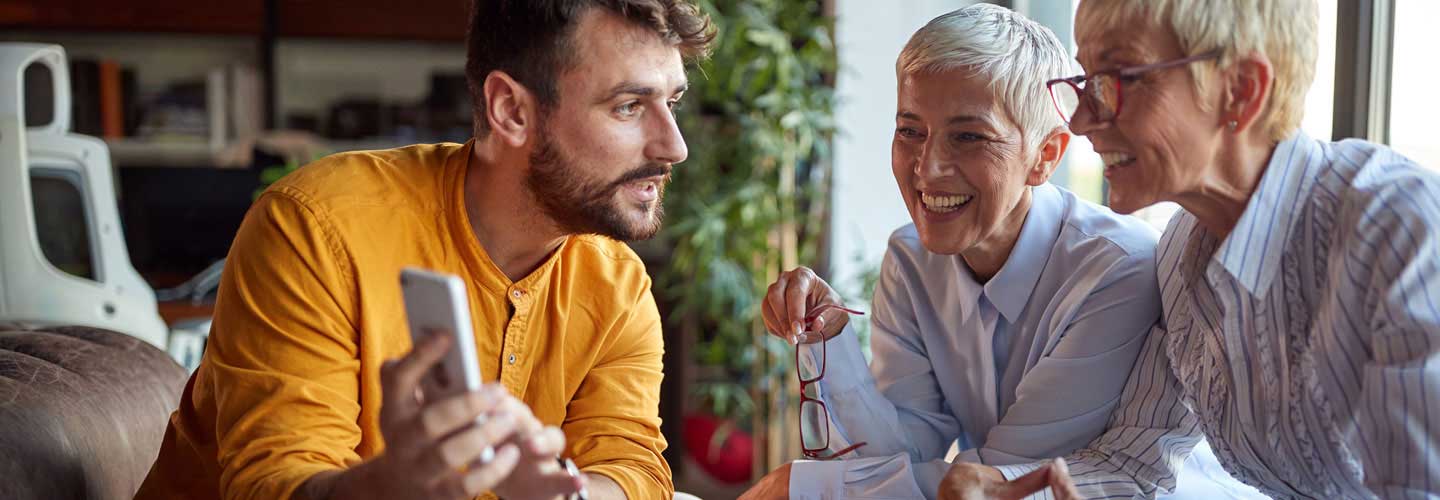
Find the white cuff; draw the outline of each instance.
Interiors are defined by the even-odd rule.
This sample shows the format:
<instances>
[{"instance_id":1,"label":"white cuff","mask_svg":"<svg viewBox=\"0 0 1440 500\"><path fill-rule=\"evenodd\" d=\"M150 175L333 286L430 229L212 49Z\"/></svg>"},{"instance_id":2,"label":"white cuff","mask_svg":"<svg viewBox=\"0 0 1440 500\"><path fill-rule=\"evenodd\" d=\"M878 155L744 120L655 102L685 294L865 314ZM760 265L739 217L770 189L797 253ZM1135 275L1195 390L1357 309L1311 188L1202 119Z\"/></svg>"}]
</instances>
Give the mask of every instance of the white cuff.
<instances>
[{"instance_id":1,"label":"white cuff","mask_svg":"<svg viewBox=\"0 0 1440 500\"><path fill-rule=\"evenodd\" d=\"M821 461L797 460L791 463L790 476L790 498L794 500L843 498L841 494L844 488L843 480L847 466L846 461Z\"/></svg>"},{"instance_id":2,"label":"white cuff","mask_svg":"<svg viewBox=\"0 0 1440 500\"><path fill-rule=\"evenodd\" d=\"M1002 465L992 466L1000 471L1007 481L1015 479L1040 468L1048 463L1047 461L1042 461L1023 464L1007 465Z\"/></svg>"},{"instance_id":3,"label":"white cuff","mask_svg":"<svg viewBox=\"0 0 1440 500\"><path fill-rule=\"evenodd\" d=\"M790 497L795 500L850 498L862 498L876 500L930 498L934 495L924 495L917 484L908 455L898 454L891 456L829 461L796 461L791 464L790 485Z\"/></svg>"},{"instance_id":4,"label":"white cuff","mask_svg":"<svg viewBox=\"0 0 1440 500\"><path fill-rule=\"evenodd\" d=\"M858 336L850 324L846 324L841 333L825 342L826 356L825 378L821 378L822 394L832 394L845 392L855 388L873 384L870 369L860 348Z\"/></svg>"}]
</instances>

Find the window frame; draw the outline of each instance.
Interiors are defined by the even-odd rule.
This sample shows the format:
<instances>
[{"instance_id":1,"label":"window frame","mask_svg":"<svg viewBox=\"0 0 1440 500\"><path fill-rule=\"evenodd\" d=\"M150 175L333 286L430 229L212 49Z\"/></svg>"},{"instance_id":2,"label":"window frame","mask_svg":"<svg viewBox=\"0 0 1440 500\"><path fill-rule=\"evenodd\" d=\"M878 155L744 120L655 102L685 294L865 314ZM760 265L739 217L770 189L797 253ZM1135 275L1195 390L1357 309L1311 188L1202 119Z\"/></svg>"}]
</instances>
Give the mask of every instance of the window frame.
<instances>
[{"instance_id":1,"label":"window frame","mask_svg":"<svg viewBox=\"0 0 1440 500\"><path fill-rule=\"evenodd\" d=\"M1336 40L1336 66L1332 140L1358 138L1389 145L1390 141L1390 102L1393 56L1394 0L1340 0L1338 4Z\"/></svg>"}]
</instances>

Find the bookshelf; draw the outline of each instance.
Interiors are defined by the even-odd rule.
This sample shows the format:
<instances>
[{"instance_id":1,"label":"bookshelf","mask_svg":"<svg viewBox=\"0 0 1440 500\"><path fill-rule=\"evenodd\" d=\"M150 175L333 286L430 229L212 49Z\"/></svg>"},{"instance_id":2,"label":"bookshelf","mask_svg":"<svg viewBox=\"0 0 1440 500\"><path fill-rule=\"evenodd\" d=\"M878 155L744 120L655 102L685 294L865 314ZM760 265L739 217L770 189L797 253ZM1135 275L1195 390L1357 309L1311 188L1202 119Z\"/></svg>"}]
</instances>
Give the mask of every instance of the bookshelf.
<instances>
[{"instance_id":1,"label":"bookshelf","mask_svg":"<svg viewBox=\"0 0 1440 500\"><path fill-rule=\"evenodd\" d=\"M214 119L215 95L183 101L204 101L204 115L227 125L221 133L212 121L203 136L192 126L183 132L141 133L127 112L124 132L80 131L105 138L117 167L216 168L216 153L262 131L308 127L320 137L325 151L385 148L411 143L461 139L454 134L457 129L416 128L415 110L434 102L436 80L451 86L463 70L467 0L411 0L401 3L378 0L238 0L221 8L175 0L134 0L121 9L101 0L13 0L0 7L0 41L55 43L65 47L70 60L122 67L130 89L124 95L152 107L176 83L189 83L211 91L217 73L224 75L223 114ZM334 125L348 112L364 124L378 116L394 122L339 131ZM253 73L253 84L237 84L236 70ZM432 126L437 120L421 117L419 125ZM135 115L153 116L149 107ZM92 109L105 108L92 100ZM334 109L345 101L347 109Z\"/></svg>"},{"instance_id":2,"label":"bookshelf","mask_svg":"<svg viewBox=\"0 0 1440 500\"><path fill-rule=\"evenodd\" d=\"M263 31L267 0L228 0L221 9L214 4L184 0L137 0L125 2L122 8L112 1L102 0L8 0L0 4L0 25L7 29L80 32L200 33L232 35L258 35Z\"/></svg>"},{"instance_id":3,"label":"bookshelf","mask_svg":"<svg viewBox=\"0 0 1440 500\"><path fill-rule=\"evenodd\" d=\"M262 36L268 31L277 36L452 41L463 40L468 0L409 0L402 2L379 0L229 0L222 5L184 0L130 0L120 9L112 0L8 0L0 5L0 27L7 29L82 32L182 33Z\"/></svg>"}]
</instances>

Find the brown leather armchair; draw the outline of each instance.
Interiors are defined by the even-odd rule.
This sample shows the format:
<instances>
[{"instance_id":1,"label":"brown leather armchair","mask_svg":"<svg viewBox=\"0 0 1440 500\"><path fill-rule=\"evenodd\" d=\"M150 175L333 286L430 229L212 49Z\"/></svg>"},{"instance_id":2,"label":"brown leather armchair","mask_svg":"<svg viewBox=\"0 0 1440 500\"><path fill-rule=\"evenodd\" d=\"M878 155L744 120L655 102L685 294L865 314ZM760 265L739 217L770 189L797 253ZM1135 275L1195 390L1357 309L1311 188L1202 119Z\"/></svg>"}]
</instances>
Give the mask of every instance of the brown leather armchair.
<instances>
[{"instance_id":1,"label":"brown leather armchair","mask_svg":"<svg viewBox=\"0 0 1440 500\"><path fill-rule=\"evenodd\" d=\"M155 459L168 417L177 404L188 374L165 353L136 338L110 331L80 327L64 327L33 330L0 326L0 479L0 499L131 499Z\"/></svg>"}]
</instances>

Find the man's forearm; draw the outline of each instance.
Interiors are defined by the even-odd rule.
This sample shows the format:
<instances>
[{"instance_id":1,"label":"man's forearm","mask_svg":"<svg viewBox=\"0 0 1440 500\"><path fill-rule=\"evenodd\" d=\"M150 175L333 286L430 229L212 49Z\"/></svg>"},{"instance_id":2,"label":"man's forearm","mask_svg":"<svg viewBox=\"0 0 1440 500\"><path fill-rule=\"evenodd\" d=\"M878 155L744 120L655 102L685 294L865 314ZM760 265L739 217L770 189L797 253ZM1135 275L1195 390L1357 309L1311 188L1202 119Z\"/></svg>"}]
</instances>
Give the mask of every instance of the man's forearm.
<instances>
[{"instance_id":1,"label":"man's forearm","mask_svg":"<svg viewBox=\"0 0 1440 500\"><path fill-rule=\"evenodd\" d=\"M588 498L591 500L627 500L627 496L619 484L607 476L601 474L589 473L585 473L588 483L587 488Z\"/></svg>"},{"instance_id":2,"label":"man's forearm","mask_svg":"<svg viewBox=\"0 0 1440 500\"><path fill-rule=\"evenodd\" d=\"M318 473L312 476L301 485L295 492L292 498L295 500L329 500L332 498L336 485L343 471L337 470L331 470Z\"/></svg>"},{"instance_id":3,"label":"man's forearm","mask_svg":"<svg viewBox=\"0 0 1440 500\"><path fill-rule=\"evenodd\" d=\"M368 480L377 471L374 466L376 460L372 459L361 463L347 469L337 469L316 473L296 489L292 497L293 500L347 500L359 498L384 498L391 493L382 489L378 490L365 484L384 484L384 481Z\"/></svg>"}]
</instances>

